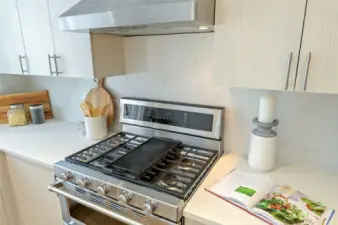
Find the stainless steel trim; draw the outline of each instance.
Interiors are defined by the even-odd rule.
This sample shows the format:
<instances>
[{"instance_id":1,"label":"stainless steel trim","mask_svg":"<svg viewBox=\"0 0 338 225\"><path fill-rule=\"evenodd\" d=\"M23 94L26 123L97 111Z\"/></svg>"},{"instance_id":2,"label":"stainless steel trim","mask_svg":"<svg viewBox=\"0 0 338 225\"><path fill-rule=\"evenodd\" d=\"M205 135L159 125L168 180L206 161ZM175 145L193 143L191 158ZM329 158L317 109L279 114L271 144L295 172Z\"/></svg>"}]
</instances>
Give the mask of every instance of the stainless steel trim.
<instances>
[{"instance_id":1,"label":"stainless steel trim","mask_svg":"<svg viewBox=\"0 0 338 225\"><path fill-rule=\"evenodd\" d=\"M55 55L56 54L53 55L55 66L55 70L56 76L60 76L58 75L62 73L61 71L60 73L58 66L57 59L60 59L60 57Z\"/></svg>"},{"instance_id":2,"label":"stainless steel trim","mask_svg":"<svg viewBox=\"0 0 338 225\"><path fill-rule=\"evenodd\" d=\"M307 83L308 77L309 67L311 59L311 52L309 52L306 59L306 67L304 81L304 86L303 90L306 91L307 87Z\"/></svg>"},{"instance_id":3,"label":"stainless steel trim","mask_svg":"<svg viewBox=\"0 0 338 225\"><path fill-rule=\"evenodd\" d=\"M85 206L92 209L97 211L110 217L125 223L132 225L143 225L140 223L138 223L126 217L113 212L109 210L94 204L90 202L73 195L61 189L63 187L63 183L60 181L58 181L48 186L49 191L54 192L65 197Z\"/></svg>"},{"instance_id":4,"label":"stainless steel trim","mask_svg":"<svg viewBox=\"0 0 338 225\"><path fill-rule=\"evenodd\" d=\"M54 57L52 56L49 54L48 53L48 58L50 73L50 74L52 77L55 72L52 71L51 59Z\"/></svg>"},{"instance_id":5,"label":"stainless steel trim","mask_svg":"<svg viewBox=\"0 0 338 225\"><path fill-rule=\"evenodd\" d=\"M27 70L24 70L23 66L22 59L25 59L26 61L27 66L28 64L27 63L27 58L28 57L24 56L19 55L19 58L20 66L22 74L29 73L29 72L28 68Z\"/></svg>"},{"instance_id":6,"label":"stainless steel trim","mask_svg":"<svg viewBox=\"0 0 338 225\"><path fill-rule=\"evenodd\" d=\"M196 105L192 106L183 104L173 103L165 103L152 101L148 101L133 99L120 99L120 122L130 124L164 130L182 133L192 135L209 138L220 140L222 136L221 132L224 110L220 108L216 108L200 106ZM168 125L154 123L150 122L140 121L132 119L127 119L122 116L124 116L125 104L153 107L158 108L178 110L192 112L208 114L213 115L213 120L212 131L204 131L186 128L179 127Z\"/></svg>"},{"instance_id":7,"label":"stainless steel trim","mask_svg":"<svg viewBox=\"0 0 338 225\"><path fill-rule=\"evenodd\" d=\"M288 64L286 78L285 86L285 90L288 90L289 83L289 79L291 67L291 65L293 54L291 51L288 55Z\"/></svg>"}]
</instances>

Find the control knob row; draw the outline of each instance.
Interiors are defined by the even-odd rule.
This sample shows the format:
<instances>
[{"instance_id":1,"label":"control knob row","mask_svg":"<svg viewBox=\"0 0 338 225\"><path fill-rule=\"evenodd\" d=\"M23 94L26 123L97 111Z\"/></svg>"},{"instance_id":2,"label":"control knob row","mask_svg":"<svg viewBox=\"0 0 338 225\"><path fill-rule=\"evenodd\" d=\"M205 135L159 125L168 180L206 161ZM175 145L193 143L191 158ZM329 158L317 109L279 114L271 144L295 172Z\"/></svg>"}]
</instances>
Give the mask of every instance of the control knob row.
<instances>
[{"instance_id":1,"label":"control knob row","mask_svg":"<svg viewBox=\"0 0 338 225\"><path fill-rule=\"evenodd\" d=\"M124 205L129 203L130 202L132 198L132 194L126 191L122 191L119 197L118 196L118 200L121 204L125 204Z\"/></svg>"},{"instance_id":2,"label":"control knob row","mask_svg":"<svg viewBox=\"0 0 338 225\"><path fill-rule=\"evenodd\" d=\"M83 188L85 188L92 182L87 178L82 178L78 180L78 185Z\"/></svg>"},{"instance_id":3,"label":"control knob row","mask_svg":"<svg viewBox=\"0 0 338 225\"><path fill-rule=\"evenodd\" d=\"M67 181L71 180L73 177L72 173L68 171L66 172L61 173L61 175L60 176L62 180Z\"/></svg>"},{"instance_id":4,"label":"control knob row","mask_svg":"<svg viewBox=\"0 0 338 225\"><path fill-rule=\"evenodd\" d=\"M103 185L98 186L97 191L99 195L104 196L108 194L108 193L111 189L111 187L105 184L101 184Z\"/></svg>"},{"instance_id":5,"label":"control knob row","mask_svg":"<svg viewBox=\"0 0 338 225\"><path fill-rule=\"evenodd\" d=\"M151 200L147 200L145 204L143 205L142 210L148 214L152 214L156 209L157 208L157 204L156 202Z\"/></svg>"}]
</instances>

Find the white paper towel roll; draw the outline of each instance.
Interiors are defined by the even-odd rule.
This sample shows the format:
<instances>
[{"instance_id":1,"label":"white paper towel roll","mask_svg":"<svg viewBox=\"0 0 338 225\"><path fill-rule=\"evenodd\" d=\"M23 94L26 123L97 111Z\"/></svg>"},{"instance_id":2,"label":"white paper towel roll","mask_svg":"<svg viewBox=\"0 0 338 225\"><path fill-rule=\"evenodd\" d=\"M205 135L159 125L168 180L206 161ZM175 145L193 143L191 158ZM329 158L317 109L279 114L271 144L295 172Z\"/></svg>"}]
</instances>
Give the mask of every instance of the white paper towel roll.
<instances>
[{"instance_id":1,"label":"white paper towel roll","mask_svg":"<svg viewBox=\"0 0 338 225\"><path fill-rule=\"evenodd\" d=\"M273 96L268 95L260 98L259 107L258 117L258 121L262 123L271 123L274 121L275 111L275 100Z\"/></svg>"}]
</instances>

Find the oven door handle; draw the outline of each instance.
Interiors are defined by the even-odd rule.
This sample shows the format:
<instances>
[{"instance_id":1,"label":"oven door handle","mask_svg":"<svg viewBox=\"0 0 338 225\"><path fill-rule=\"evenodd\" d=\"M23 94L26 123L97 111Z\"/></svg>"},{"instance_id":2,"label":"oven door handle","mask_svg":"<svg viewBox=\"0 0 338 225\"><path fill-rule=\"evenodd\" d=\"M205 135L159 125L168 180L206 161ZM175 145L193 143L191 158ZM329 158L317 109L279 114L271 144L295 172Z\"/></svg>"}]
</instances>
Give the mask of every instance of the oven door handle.
<instances>
[{"instance_id":1,"label":"oven door handle","mask_svg":"<svg viewBox=\"0 0 338 225\"><path fill-rule=\"evenodd\" d=\"M130 225L143 225L140 223L136 222L133 220L127 218L122 215L113 212L105 208L99 206L88 201L82 199L67 192L68 191L63 190L64 186L62 182L63 181L56 181L56 182L48 186L49 191L57 193L57 194L72 200L87 207L106 215L119 221Z\"/></svg>"}]
</instances>

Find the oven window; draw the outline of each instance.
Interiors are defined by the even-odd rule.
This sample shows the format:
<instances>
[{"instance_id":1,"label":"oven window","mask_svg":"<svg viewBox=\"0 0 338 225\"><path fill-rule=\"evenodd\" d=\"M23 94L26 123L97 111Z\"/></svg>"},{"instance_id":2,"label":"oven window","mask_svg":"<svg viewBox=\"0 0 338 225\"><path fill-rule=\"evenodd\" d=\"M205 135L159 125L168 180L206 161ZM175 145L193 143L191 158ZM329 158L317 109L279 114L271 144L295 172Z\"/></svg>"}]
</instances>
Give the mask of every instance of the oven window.
<instances>
[{"instance_id":1,"label":"oven window","mask_svg":"<svg viewBox=\"0 0 338 225\"><path fill-rule=\"evenodd\" d=\"M71 213L71 217L86 225L125 225L125 224L107 216L91 209L79 204L75 204L70 211Z\"/></svg>"}]
</instances>

